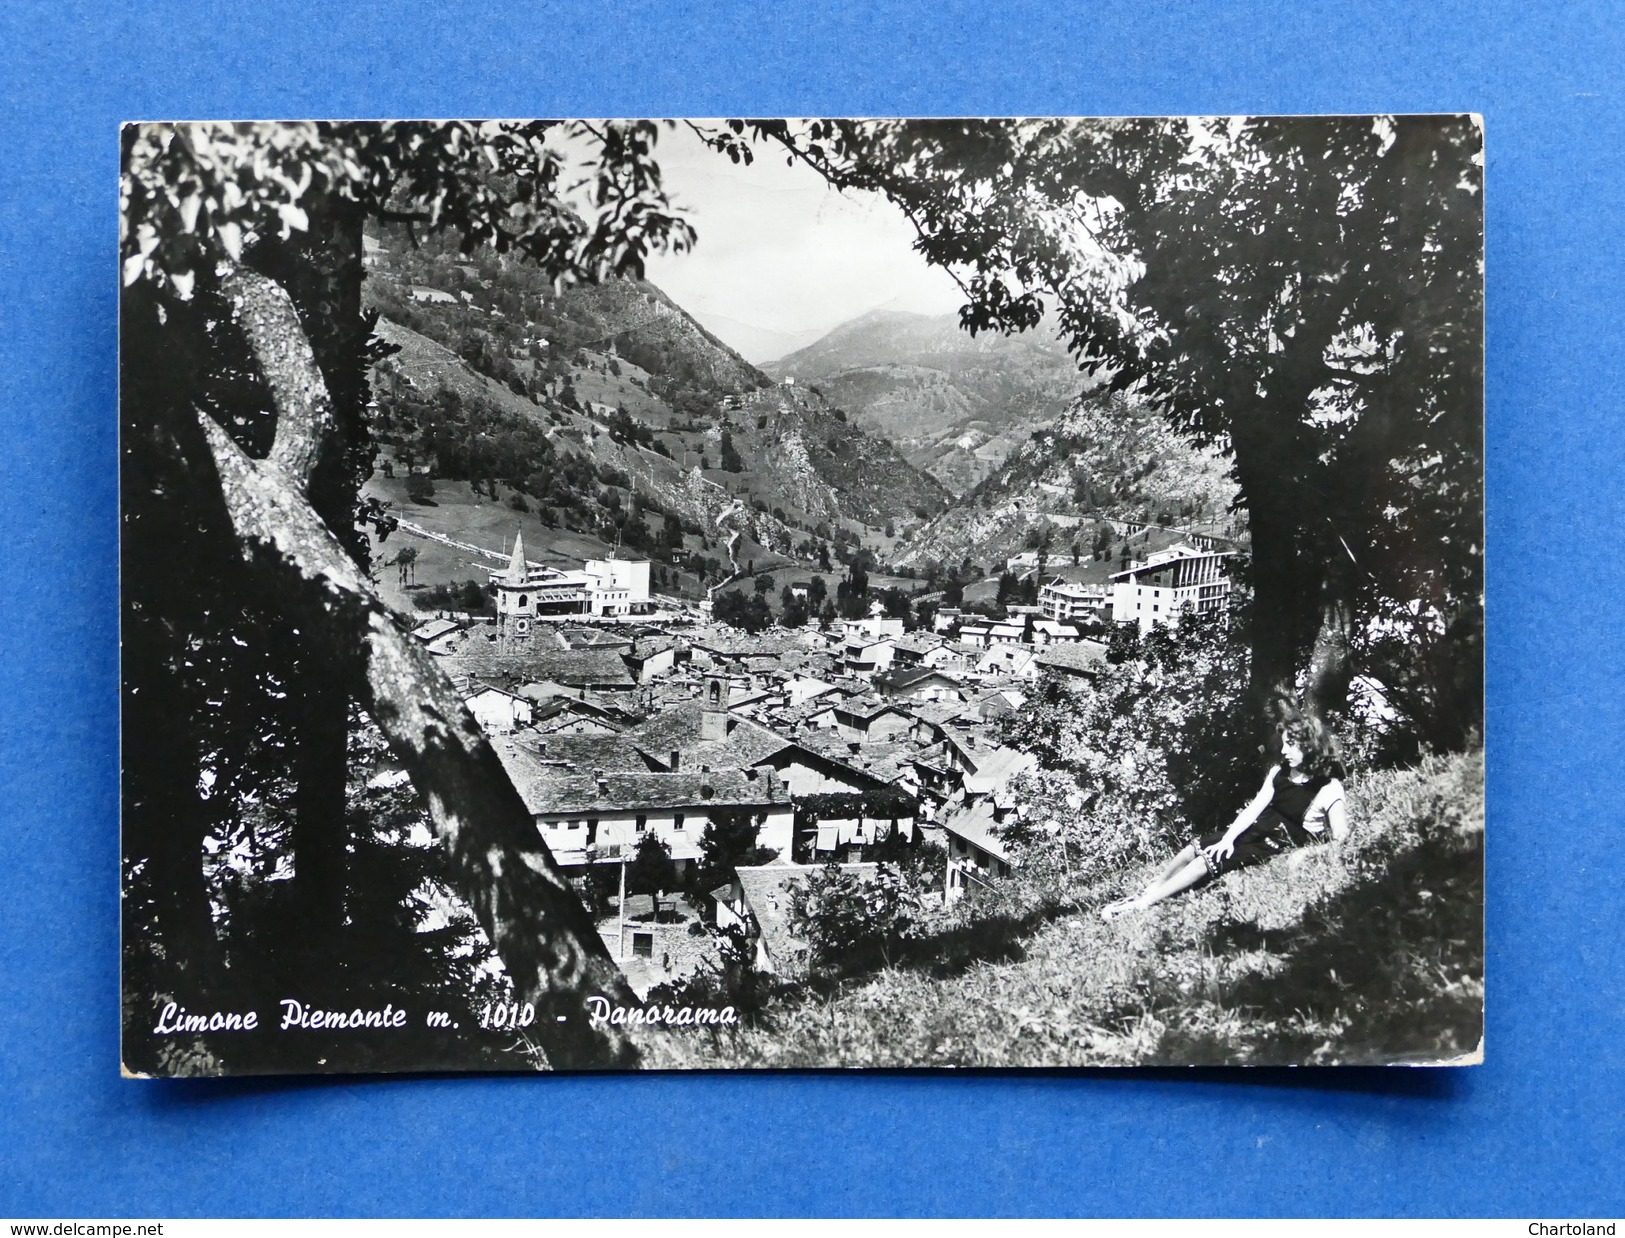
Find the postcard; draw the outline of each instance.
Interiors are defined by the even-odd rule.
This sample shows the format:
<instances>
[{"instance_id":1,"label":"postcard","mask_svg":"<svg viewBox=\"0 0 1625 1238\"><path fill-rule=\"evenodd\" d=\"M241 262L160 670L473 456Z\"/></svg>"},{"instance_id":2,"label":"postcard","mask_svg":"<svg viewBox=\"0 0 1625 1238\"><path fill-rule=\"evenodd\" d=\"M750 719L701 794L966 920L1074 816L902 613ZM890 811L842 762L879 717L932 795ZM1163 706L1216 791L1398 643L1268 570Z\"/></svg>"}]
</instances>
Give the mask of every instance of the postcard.
<instances>
[{"instance_id":1,"label":"postcard","mask_svg":"<svg viewBox=\"0 0 1625 1238\"><path fill-rule=\"evenodd\" d=\"M122 1069L138 1077L340 1072L1472 1063L1483 1058L1483 129L1477 116L133 123L121 133Z\"/></svg>"}]
</instances>

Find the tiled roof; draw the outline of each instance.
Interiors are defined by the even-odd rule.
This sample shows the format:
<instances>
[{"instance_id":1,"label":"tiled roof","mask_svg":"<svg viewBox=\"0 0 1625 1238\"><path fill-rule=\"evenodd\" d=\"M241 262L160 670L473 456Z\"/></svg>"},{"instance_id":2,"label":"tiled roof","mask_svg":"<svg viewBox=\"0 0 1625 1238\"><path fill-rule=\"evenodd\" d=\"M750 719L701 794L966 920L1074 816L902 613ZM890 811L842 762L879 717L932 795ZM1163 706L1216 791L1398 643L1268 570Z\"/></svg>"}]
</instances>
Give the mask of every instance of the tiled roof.
<instances>
[{"instance_id":1,"label":"tiled roof","mask_svg":"<svg viewBox=\"0 0 1625 1238\"><path fill-rule=\"evenodd\" d=\"M876 680L878 686L902 690L933 679L939 679L952 686L959 687L959 680L944 671L934 668L907 668L890 671Z\"/></svg>"},{"instance_id":2,"label":"tiled roof","mask_svg":"<svg viewBox=\"0 0 1625 1238\"><path fill-rule=\"evenodd\" d=\"M965 787L970 793L983 794L1002 790L1015 776L1037 766L1037 758L1030 753L1004 746L976 750L975 771L964 776Z\"/></svg>"},{"instance_id":3,"label":"tiled roof","mask_svg":"<svg viewBox=\"0 0 1625 1238\"><path fill-rule=\"evenodd\" d=\"M1103 643L1086 639L1068 643L1044 647L1037 652L1034 659L1040 666L1047 666L1070 671L1098 671L1105 666L1106 647Z\"/></svg>"},{"instance_id":4,"label":"tiled roof","mask_svg":"<svg viewBox=\"0 0 1625 1238\"><path fill-rule=\"evenodd\" d=\"M835 705L837 716L844 715L861 721L870 721L887 711L905 715L904 710L892 702L875 698L850 698Z\"/></svg>"},{"instance_id":5,"label":"tiled roof","mask_svg":"<svg viewBox=\"0 0 1625 1238\"><path fill-rule=\"evenodd\" d=\"M704 810L708 808L789 803L788 790L780 780L733 771L661 773L606 771L601 780L592 773L570 773L562 765L553 765L517 745L500 742L495 746L514 784L532 815L547 815L647 808Z\"/></svg>"},{"instance_id":6,"label":"tiled roof","mask_svg":"<svg viewBox=\"0 0 1625 1238\"><path fill-rule=\"evenodd\" d=\"M790 743L789 739L749 720L728 717L726 738L719 741L701 741L704 707L698 702L688 701L669 707L628 734L643 751L664 765L673 750L680 751L682 767L704 765L714 769L743 769L754 765Z\"/></svg>"},{"instance_id":7,"label":"tiled roof","mask_svg":"<svg viewBox=\"0 0 1625 1238\"><path fill-rule=\"evenodd\" d=\"M623 772L649 772L650 765L637 745L626 734L588 734L584 735L554 735L528 741L522 737L515 737L517 746L531 749L539 759L556 762L574 762L578 772L591 773L596 770Z\"/></svg>"},{"instance_id":8,"label":"tiled roof","mask_svg":"<svg viewBox=\"0 0 1625 1238\"><path fill-rule=\"evenodd\" d=\"M997 834L993 816L994 806L989 800L981 800L963 807L945 817L941 824L947 831L964 839L998 859L1008 863L1010 859L1003 841Z\"/></svg>"},{"instance_id":9,"label":"tiled roof","mask_svg":"<svg viewBox=\"0 0 1625 1238\"><path fill-rule=\"evenodd\" d=\"M572 686L611 685L633 686L633 678L618 652L611 650L565 650L541 646L515 654L502 653L494 640L481 631L468 636L457 644L447 658L447 673L463 673L487 679L497 676L506 676L521 682L547 680Z\"/></svg>"},{"instance_id":10,"label":"tiled roof","mask_svg":"<svg viewBox=\"0 0 1625 1238\"><path fill-rule=\"evenodd\" d=\"M914 631L893 639L898 649L922 654L938 647L945 647L947 642L933 633L921 631Z\"/></svg>"}]
</instances>

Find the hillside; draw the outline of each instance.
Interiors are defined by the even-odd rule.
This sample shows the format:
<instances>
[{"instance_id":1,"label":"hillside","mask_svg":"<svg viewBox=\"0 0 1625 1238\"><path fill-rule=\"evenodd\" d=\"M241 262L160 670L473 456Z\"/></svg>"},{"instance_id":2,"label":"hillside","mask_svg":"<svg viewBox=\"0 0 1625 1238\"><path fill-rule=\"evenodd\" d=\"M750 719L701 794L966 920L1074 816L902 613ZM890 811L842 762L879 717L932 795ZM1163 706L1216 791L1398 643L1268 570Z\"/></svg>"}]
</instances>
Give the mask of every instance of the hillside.
<instances>
[{"instance_id":1,"label":"hillside","mask_svg":"<svg viewBox=\"0 0 1625 1238\"><path fill-rule=\"evenodd\" d=\"M1483 1021L1483 753L1428 759L1417 769L1366 774L1349 780L1351 837L1343 843L1300 851L1107 925L1094 909L1144 878L1140 872L1013 917L994 906L967 909L922 956L930 965L900 965L827 991L807 989L771 1003L755 1025L731 1033L649 1036L653 1065L804 1068L837 1062L849 1067L1419 1063L1471 1059L1481 1052Z\"/></svg>"},{"instance_id":2,"label":"hillside","mask_svg":"<svg viewBox=\"0 0 1625 1238\"><path fill-rule=\"evenodd\" d=\"M806 559L844 528L853 540L936 515L949 499L939 485L910 466L888 442L854 426L814 390L775 383L717 339L652 284L625 280L556 294L529 266L486 251L464 256L445 243L415 249L402 233L385 230L367 238L367 303L381 314L377 335L399 350L374 370L386 460L394 467L428 469L441 479L512 490L547 523L646 550L662 548L655 537L668 513L688 529L681 548L668 544L674 565L693 554L725 562L736 533L742 558L797 554ZM642 531L625 523L629 507L639 508Z\"/></svg>"},{"instance_id":3,"label":"hillside","mask_svg":"<svg viewBox=\"0 0 1625 1238\"><path fill-rule=\"evenodd\" d=\"M894 441L910 462L935 477L953 494L963 495L995 470L1033 429L1055 419L1091 380L1078 373L1059 340L1042 328L1011 337L987 332L975 337L960 328L955 315L929 316L881 309L844 323L811 345L763 367L772 375L815 385L833 405L846 409L855 423Z\"/></svg>"},{"instance_id":4,"label":"hillside","mask_svg":"<svg viewBox=\"0 0 1625 1238\"><path fill-rule=\"evenodd\" d=\"M627 423L547 401L540 405L475 370L447 348L387 319L379 319L377 335L398 350L374 368L374 388L380 407L381 464L366 493L390 504L395 514L443 535L496 550L522 528L533 559L561 566L619 544L656 559L656 583L669 576L669 590L699 595L702 578L729 574L727 543L737 532L740 562L788 557L794 541L804 538L771 514L749 507L697 467L673 457L681 448L681 436L626 433ZM478 577L478 561L431 546L420 546L419 584ZM427 464L434 476L435 495L419 503L407 497L404 479L413 466Z\"/></svg>"},{"instance_id":5,"label":"hillside","mask_svg":"<svg viewBox=\"0 0 1625 1238\"><path fill-rule=\"evenodd\" d=\"M902 565L956 564L966 559L990 565L1045 542L1059 555L1077 543L1084 556L1097 549L1113 552L1109 522L1120 532L1126 519L1177 527L1195 524L1220 534L1239 535L1242 525L1227 512L1236 492L1223 456L1195 448L1169 428L1157 412L1126 397L1101 393L1081 398L1048 425L1032 431L1001 465L948 511L912 533L893 557Z\"/></svg>"}]
</instances>

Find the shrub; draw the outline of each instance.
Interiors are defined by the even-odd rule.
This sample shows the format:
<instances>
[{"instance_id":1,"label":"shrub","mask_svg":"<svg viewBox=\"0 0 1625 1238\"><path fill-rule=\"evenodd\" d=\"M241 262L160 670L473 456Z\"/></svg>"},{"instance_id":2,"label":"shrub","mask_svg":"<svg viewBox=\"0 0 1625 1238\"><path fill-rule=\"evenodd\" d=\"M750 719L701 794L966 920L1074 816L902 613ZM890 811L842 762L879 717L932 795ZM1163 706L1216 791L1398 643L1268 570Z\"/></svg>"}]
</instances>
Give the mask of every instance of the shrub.
<instances>
[{"instance_id":1,"label":"shrub","mask_svg":"<svg viewBox=\"0 0 1625 1238\"><path fill-rule=\"evenodd\" d=\"M852 971L863 966L877 955L889 962L915 924L922 906L918 886L904 871L886 863L879 864L872 878L832 863L788 884L789 920L793 934L806 942L815 965Z\"/></svg>"},{"instance_id":2,"label":"shrub","mask_svg":"<svg viewBox=\"0 0 1625 1238\"><path fill-rule=\"evenodd\" d=\"M1079 858L1080 876L1100 876L1165 855L1193 834L1227 824L1259 786L1264 770L1255 721L1246 700L1248 653L1236 629L1219 616L1186 615L1175 632L1159 627L1143 638L1131 627L1115 633L1108 663L1092 691L1077 692L1059 676L1045 675L1023 708L1003 722L1003 742L1035 754L1040 767L1017 787L1035 835Z\"/></svg>"}]
</instances>

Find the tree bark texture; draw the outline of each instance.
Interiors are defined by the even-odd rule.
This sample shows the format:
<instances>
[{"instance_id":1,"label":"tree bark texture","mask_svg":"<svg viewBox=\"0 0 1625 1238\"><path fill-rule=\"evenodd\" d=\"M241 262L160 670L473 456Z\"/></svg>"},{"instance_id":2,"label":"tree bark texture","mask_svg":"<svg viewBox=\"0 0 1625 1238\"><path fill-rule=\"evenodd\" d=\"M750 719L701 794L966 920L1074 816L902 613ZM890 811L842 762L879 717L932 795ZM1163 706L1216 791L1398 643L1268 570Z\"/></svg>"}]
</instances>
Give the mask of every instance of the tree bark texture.
<instances>
[{"instance_id":1,"label":"tree bark texture","mask_svg":"<svg viewBox=\"0 0 1625 1238\"><path fill-rule=\"evenodd\" d=\"M334 199L316 198L309 203L308 229L258 244L251 255L256 269L237 268L223 280L223 291L269 389L276 414L276 434L269 459L302 490L314 511L354 557L365 564L368 546L354 524L359 490L371 468L372 453L365 413L368 394L365 357L368 329L361 312L363 216L355 208ZM305 952L316 957L328 950L344 920L349 858L346 819L346 743L351 700L346 684L315 672L320 656L300 659L291 666L290 694L299 711L293 806L294 880Z\"/></svg>"},{"instance_id":2,"label":"tree bark texture","mask_svg":"<svg viewBox=\"0 0 1625 1238\"><path fill-rule=\"evenodd\" d=\"M459 892L473 909L504 963L518 1000L536 1004L537 1035L555 1069L634 1065L637 1053L617 1028L591 1026L585 999L600 992L614 1004L634 1005L637 1001L605 948L590 918L549 854L494 750L428 653L400 628L370 582L285 476L270 462L253 461L206 415L198 414L218 471L222 494L246 560L279 584L290 616L328 657L327 672L355 688L428 801L434 828L449 853Z\"/></svg>"}]
</instances>

